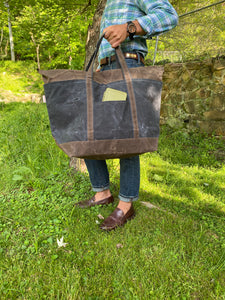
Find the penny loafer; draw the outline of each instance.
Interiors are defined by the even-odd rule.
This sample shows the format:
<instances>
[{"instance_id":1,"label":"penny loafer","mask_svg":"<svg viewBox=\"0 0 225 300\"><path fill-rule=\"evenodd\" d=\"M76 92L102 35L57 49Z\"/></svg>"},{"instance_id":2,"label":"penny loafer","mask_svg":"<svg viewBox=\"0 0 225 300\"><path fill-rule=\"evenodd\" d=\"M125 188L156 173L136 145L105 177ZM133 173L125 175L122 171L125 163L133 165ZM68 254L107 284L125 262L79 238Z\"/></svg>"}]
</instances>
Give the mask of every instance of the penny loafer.
<instances>
[{"instance_id":1,"label":"penny loafer","mask_svg":"<svg viewBox=\"0 0 225 300\"><path fill-rule=\"evenodd\" d=\"M123 226L127 221L131 219L135 216L135 212L133 206L133 204L126 214L120 209L118 208L116 208L110 216L104 220L100 227L103 230L108 230L106 231L112 230L119 226Z\"/></svg>"},{"instance_id":2,"label":"penny loafer","mask_svg":"<svg viewBox=\"0 0 225 300\"><path fill-rule=\"evenodd\" d=\"M82 201L75 204L75 206L79 206L81 208L87 208L92 207L98 205L107 205L114 202L114 199L112 195L111 196L104 199L98 201L94 201L95 197L90 198L92 199Z\"/></svg>"}]
</instances>

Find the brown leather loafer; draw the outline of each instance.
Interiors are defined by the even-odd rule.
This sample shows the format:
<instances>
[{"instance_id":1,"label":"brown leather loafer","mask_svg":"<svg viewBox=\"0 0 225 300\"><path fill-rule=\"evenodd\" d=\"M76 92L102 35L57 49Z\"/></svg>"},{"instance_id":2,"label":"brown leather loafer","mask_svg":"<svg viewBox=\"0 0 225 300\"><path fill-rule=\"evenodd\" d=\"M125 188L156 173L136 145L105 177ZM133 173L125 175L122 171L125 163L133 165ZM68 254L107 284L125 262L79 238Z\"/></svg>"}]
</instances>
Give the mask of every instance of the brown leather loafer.
<instances>
[{"instance_id":1,"label":"brown leather loafer","mask_svg":"<svg viewBox=\"0 0 225 300\"><path fill-rule=\"evenodd\" d=\"M116 208L110 216L104 220L100 227L103 230L108 230L106 231L112 230L119 226L123 226L127 221L128 220L132 219L135 215L135 211L134 210L133 205L132 205L128 212L124 215L123 211L121 209L117 208Z\"/></svg>"},{"instance_id":2,"label":"brown leather loafer","mask_svg":"<svg viewBox=\"0 0 225 300\"><path fill-rule=\"evenodd\" d=\"M75 206L78 206L82 208L87 208L92 207L98 205L107 205L114 202L114 199L112 195L109 197L98 201L94 201L94 197L90 198L92 199L82 201L75 204Z\"/></svg>"}]
</instances>

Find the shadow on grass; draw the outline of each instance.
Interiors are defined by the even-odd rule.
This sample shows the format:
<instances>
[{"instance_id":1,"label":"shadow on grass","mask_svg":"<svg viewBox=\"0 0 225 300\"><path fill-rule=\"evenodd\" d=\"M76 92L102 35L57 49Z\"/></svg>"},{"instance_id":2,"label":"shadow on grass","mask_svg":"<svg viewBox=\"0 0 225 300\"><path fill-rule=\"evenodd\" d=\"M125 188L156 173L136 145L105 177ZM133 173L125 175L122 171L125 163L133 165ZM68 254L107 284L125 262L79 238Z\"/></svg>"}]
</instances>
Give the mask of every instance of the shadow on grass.
<instances>
[{"instance_id":1,"label":"shadow on grass","mask_svg":"<svg viewBox=\"0 0 225 300\"><path fill-rule=\"evenodd\" d=\"M148 202L156 206L156 208L152 208L160 211L165 214L175 215L177 217L186 218L191 219L199 224L203 223L210 227L215 229L218 235L222 237L225 233L224 225L225 217L225 204L224 206L225 192L223 185L224 183L223 176L207 169L190 168L186 167L170 165L167 164L165 168L159 167L149 167L146 171L146 181L140 191L140 201ZM139 203L136 208L140 207Z\"/></svg>"},{"instance_id":2,"label":"shadow on grass","mask_svg":"<svg viewBox=\"0 0 225 300\"><path fill-rule=\"evenodd\" d=\"M174 200L172 196L168 195L168 197L160 195L156 193L145 192L141 189L140 196L140 201L148 202L156 206L159 210L185 217L188 216L197 220L208 218L222 218L225 222L225 212L220 209L216 204L208 203L187 203L187 202L175 199Z\"/></svg>"},{"instance_id":3,"label":"shadow on grass","mask_svg":"<svg viewBox=\"0 0 225 300\"><path fill-rule=\"evenodd\" d=\"M225 141L222 137L210 135L210 136L205 133L200 132L196 131L190 131L184 128L179 130L172 129L165 125L161 127L161 132L159 140L159 145L158 154L164 159L172 163L176 164L180 164L190 166L196 165L204 167L211 167L220 168L224 161L225 153Z\"/></svg>"}]
</instances>

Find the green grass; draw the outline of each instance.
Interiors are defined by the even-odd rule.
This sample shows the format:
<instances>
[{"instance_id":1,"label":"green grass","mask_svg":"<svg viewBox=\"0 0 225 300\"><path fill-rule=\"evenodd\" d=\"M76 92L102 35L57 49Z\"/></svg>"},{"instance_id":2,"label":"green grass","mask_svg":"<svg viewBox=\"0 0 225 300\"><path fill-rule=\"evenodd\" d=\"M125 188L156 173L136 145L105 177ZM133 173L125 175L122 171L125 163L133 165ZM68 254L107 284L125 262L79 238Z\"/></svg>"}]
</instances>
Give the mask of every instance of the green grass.
<instances>
[{"instance_id":1,"label":"green grass","mask_svg":"<svg viewBox=\"0 0 225 300\"><path fill-rule=\"evenodd\" d=\"M37 71L37 66L35 62L29 61L19 61L15 62L7 61L0 61L0 100L9 101L23 101L25 102L30 100L33 94L43 94L43 83L40 76Z\"/></svg>"},{"instance_id":2,"label":"green grass","mask_svg":"<svg viewBox=\"0 0 225 300\"><path fill-rule=\"evenodd\" d=\"M2 104L0 106L0 286L0 299L225 299L225 170L223 156L218 156L218 152L224 151L224 140L194 132L189 133L184 130L178 132L162 126L158 152L141 155L141 178L140 201L135 203L136 217L122 228L108 233L100 231L98 214L108 216L117 204L84 210L74 207L74 203L93 195L87 173L75 173L69 166L69 160L55 144L51 136L45 104L19 103ZM108 164L111 177L112 192L117 198L119 189L119 167L118 160L110 160ZM63 236L67 246L58 249L56 240ZM141 201L153 204L155 208L149 208L143 205Z\"/></svg>"}]
</instances>

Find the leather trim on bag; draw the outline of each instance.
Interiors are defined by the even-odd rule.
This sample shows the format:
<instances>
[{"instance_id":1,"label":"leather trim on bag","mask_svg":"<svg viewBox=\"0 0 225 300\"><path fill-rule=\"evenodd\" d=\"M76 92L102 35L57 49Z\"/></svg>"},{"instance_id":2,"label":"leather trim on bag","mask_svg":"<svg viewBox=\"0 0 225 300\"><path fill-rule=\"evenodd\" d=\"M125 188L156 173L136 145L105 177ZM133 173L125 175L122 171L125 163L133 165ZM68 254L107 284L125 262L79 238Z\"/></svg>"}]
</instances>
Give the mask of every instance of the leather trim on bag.
<instances>
[{"instance_id":1,"label":"leather trim on bag","mask_svg":"<svg viewBox=\"0 0 225 300\"><path fill-rule=\"evenodd\" d=\"M120 48L116 48L116 54L118 57L119 61L121 65L121 68L124 73L124 75L127 86L129 97L131 108L131 110L133 125L134 138L138 138L139 136L139 131L137 113L136 102L134 93L133 88L132 81L127 65L121 50Z\"/></svg>"},{"instance_id":2,"label":"leather trim on bag","mask_svg":"<svg viewBox=\"0 0 225 300\"><path fill-rule=\"evenodd\" d=\"M53 82L73 80L85 80L87 72L78 70L39 70L39 72L42 76L45 84ZM164 69L162 66L150 66L152 67L145 66L147 67L129 68L129 72L132 79L150 79L158 81L162 81L162 77ZM124 79L121 69L112 69L114 70L109 70L102 72L93 72L93 80L97 82L102 84L106 84L112 82L120 81Z\"/></svg>"},{"instance_id":3,"label":"leather trim on bag","mask_svg":"<svg viewBox=\"0 0 225 300\"><path fill-rule=\"evenodd\" d=\"M92 159L106 159L128 157L135 156L147 152L152 152L157 150L158 144L158 138L144 138L116 140L105 140L83 141L72 142L61 144L56 144L70 157L74 157ZM123 154L127 152L131 154Z\"/></svg>"},{"instance_id":4,"label":"leather trim on bag","mask_svg":"<svg viewBox=\"0 0 225 300\"><path fill-rule=\"evenodd\" d=\"M90 72L86 72L87 76L86 77L86 84L87 102L87 137L89 141L93 141L94 140L93 117L93 94L92 79L92 75Z\"/></svg>"}]
</instances>

